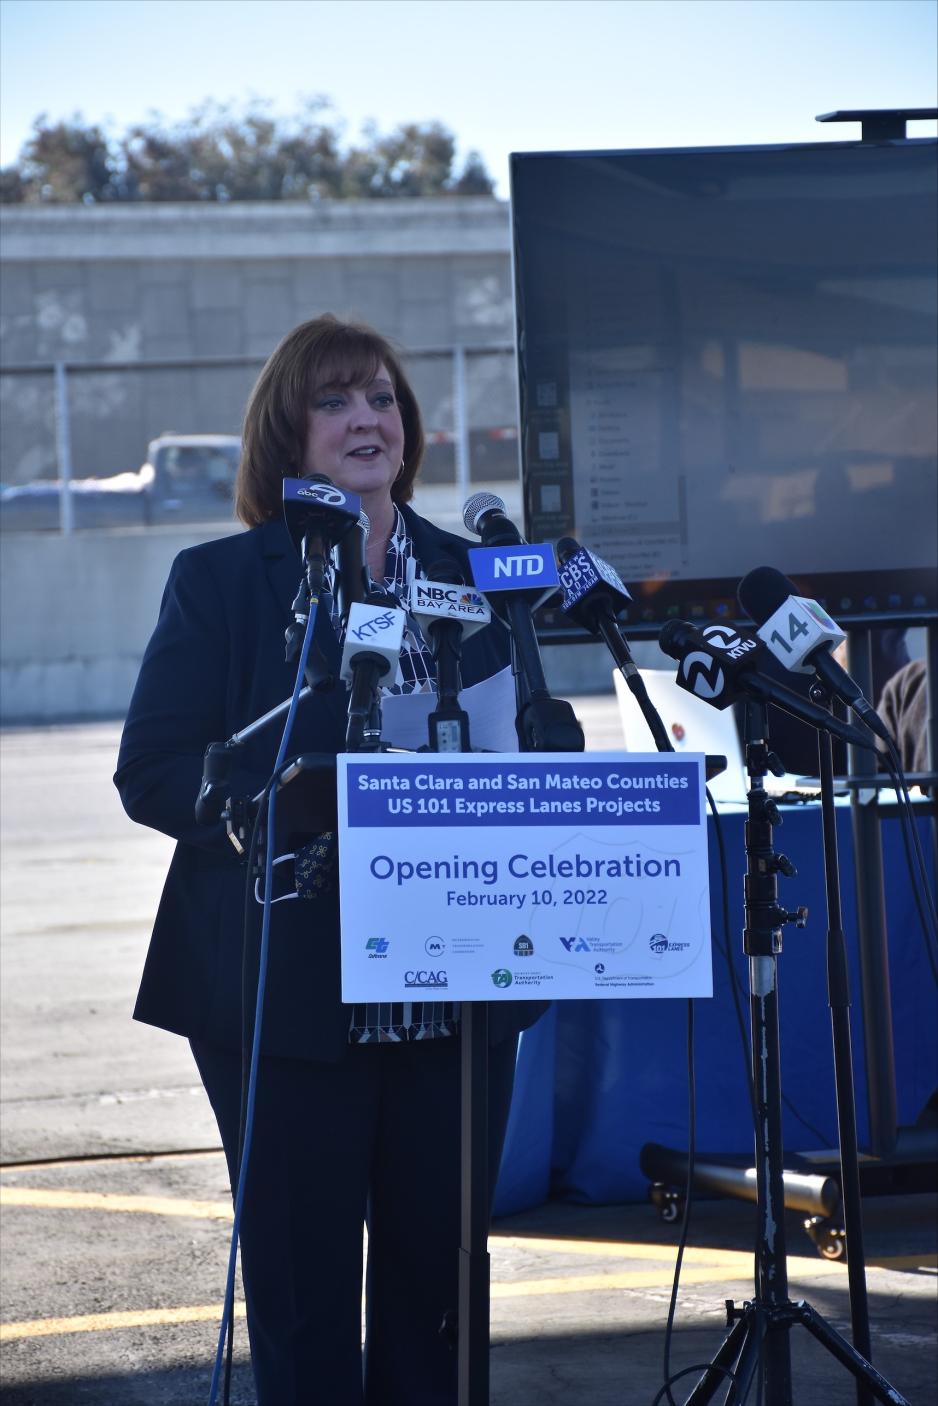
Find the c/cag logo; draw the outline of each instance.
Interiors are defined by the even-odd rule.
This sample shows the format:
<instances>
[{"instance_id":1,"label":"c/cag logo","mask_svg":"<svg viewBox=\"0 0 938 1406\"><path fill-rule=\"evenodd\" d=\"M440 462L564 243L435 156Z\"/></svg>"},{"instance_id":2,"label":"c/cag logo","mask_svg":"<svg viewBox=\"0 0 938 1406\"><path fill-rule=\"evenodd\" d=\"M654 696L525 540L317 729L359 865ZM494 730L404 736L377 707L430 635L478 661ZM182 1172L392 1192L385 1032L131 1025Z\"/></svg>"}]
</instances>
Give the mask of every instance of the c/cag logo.
<instances>
[{"instance_id":1,"label":"c/cag logo","mask_svg":"<svg viewBox=\"0 0 938 1406\"><path fill-rule=\"evenodd\" d=\"M408 988L418 987L423 988L444 988L448 986L448 978L445 970L434 971L421 969L416 971L412 970L406 971L404 975L404 985Z\"/></svg>"},{"instance_id":2,"label":"c/cag logo","mask_svg":"<svg viewBox=\"0 0 938 1406\"><path fill-rule=\"evenodd\" d=\"M491 979L495 987L500 988L508 988L512 983L512 973L507 969L502 968L494 970L491 974Z\"/></svg>"}]
</instances>

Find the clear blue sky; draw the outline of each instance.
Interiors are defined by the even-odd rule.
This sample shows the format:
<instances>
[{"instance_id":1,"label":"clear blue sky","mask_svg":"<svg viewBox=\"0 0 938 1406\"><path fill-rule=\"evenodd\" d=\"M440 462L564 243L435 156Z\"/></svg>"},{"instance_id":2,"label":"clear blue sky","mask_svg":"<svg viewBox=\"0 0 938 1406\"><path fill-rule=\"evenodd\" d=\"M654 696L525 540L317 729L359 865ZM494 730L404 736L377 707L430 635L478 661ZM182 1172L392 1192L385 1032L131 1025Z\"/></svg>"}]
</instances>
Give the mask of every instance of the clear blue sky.
<instances>
[{"instance_id":1,"label":"clear blue sky","mask_svg":"<svg viewBox=\"0 0 938 1406\"><path fill-rule=\"evenodd\" d=\"M175 121L206 99L238 102L250 96L273 100L276 110L287 115L304 95L326 95L353 139L369 117L384 131L404 121L440 119L456 133L460 155L476 147L505 196L509 151L776 142L858 136L858 129L818 128L815 114L838 108L937 105L938 6L934 0L0 0L0 161L14 161L38 113L57 120L77 112L118 132L155 109ZM915 124L911 134L934 135L935 124Z\"/></svg>"}]
</instances>

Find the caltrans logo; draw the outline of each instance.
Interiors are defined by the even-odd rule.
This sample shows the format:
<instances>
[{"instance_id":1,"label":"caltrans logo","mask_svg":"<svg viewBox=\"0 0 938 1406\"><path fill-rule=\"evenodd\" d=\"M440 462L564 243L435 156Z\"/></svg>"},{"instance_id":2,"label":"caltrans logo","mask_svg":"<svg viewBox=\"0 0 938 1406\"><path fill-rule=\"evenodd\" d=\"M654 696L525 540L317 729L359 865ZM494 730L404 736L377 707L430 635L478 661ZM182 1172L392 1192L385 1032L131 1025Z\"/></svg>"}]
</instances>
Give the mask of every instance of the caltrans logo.
<instances>
[{"instance_id":1,"label":"caltrans logo","mask_svg":"<svg viewBox=\"0 0 938 1406\"><path fill-rule=\"evenodd\" d=\"M512 983L512 974L508 969L500 968L491 973L491 977L493 984L498 988L508 988Z\"/></svg>"}]
</instances>

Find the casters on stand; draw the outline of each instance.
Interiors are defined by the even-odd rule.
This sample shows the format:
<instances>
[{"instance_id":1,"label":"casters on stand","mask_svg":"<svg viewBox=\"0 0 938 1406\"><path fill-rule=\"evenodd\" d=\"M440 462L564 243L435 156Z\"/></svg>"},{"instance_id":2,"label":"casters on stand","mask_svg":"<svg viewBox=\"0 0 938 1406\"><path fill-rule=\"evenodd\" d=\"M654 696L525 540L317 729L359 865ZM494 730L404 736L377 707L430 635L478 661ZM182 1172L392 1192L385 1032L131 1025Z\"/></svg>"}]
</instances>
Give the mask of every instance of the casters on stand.
<instances>
[{"instance_id":1,"label":"casters on stand","mask_svg":"<svg viewBox=\"0 0 938 1406\"><path fill-rule=\"evenodd\" d=\"M845 1229L840 1220L815 1215L807 1218L803 1223L805 1231L822 1258L833 1261L847 1261L847 1247Z\"/></svg>"},{"instance_id":2,"label":"casters on stand","mask_svg":"<svg viewBox=\"0 0 938 1406\"><path fill-rule=\"evenodd\" d=\"M684 1191L680 1189L659 1182L655 1182L649 1186L649 1199L659 1212L659 1216L662 1221L669 1224L678 1222L683 1215L686 1200Z\"/></svg>"}]
</instances>

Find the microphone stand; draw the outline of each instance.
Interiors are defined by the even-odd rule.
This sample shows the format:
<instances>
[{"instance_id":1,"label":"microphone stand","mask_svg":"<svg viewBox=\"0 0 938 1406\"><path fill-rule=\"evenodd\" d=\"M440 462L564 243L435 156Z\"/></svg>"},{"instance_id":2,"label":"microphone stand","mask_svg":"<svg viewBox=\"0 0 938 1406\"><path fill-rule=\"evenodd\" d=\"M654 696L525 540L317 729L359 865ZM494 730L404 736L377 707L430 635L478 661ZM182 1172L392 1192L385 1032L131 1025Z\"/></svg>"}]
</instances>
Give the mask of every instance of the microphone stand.
<instances>
[{"instance_id":1,"label":"microphone stand","mask_svg":"<svg viewBox=\"0 0 938 1406\"><path fill-rule=\"evenodd\" d=\"M530 610L521 594L506 593L503 607L510 631L512 670L515 677L517 705L516 728L520 751L535 752L542 751L577 752L586 749L583 732L570 704L564 700L552 698L548 689Z\"/></svg>"},{"instance_id":2,"label":"microphone stand","mask_svg":"<svg viewBox=\"0 0 938 1406\"><path fill-rule=\"evenodd\" d=\"M639 670L635 664L628 645L617 625L611 610L609 614L598 612L595 621L595 626L610 652L638 706L649 729L658 752L673 752L674 748L660 717L649 697Z\"/></svg>"},{"instance_id":3,"label":"microphone stand","mask_svg":"<svg viewBox=\"0 0 938 1406\"><path fill-rule=\"evenodd\" d=\"M490 1391L490 1258L488 1247L490 1213L488 1129L489 1099L489 1010L486 1001L461 1002L460 1023L460 1089L461 1111L460 1142L461 1170L457 1321L447 1312L439 1331L457 1351L458 1406L488 1406ZM455 622L442 622L433 629L433 655L437 668L438 707L429 717L429 750L434 753L471 752L468 713L459 705L462 626Z\"/></svg>"},{"instance_id":4,"label":"microphone stand","mask_svg":"<svg viewBox=\"0 0 938 1406\"><path fill-rule=\"evenodd\" d=\"M842 918L833 775L832 744L829 732L818 730L818 752L828 928L827 933L827 980L832 1032L841 1175L842 1210L846 1245L853 1346L868 1360L872 1359L863 1239L861 1199L851 1041L849 972ZM819 681L810 689L813 701L828 708L832 706L831 694ZM857 1406L871 1406L872 1397L867 1380L857 1377Z\"/></svg>"},{"instance_id":5,"label":"microphone stand","mask_svg":"<svg viewBox=\"0 0 938 1406\"><path fill-rule=\"evenodd\" d=\"M773 827L780 819L777 806L764 790L764 778L769 768L765 702L747 701L746 767L750 780L746 834L746 857L744 950L749 958L752 1069L755 1095L755 1139L758 1229L754 1297L740 1308L726 1300L727 1330L723 1343L688 1398L684 1406L704 1406L731 1376L723 1406L738 1406L745 1401L757 1372L765 1406L793 1406L789 1331L796 1322L801 1324L879 1401L888 1406L911 1406L876 1370L869 1361L804 1300L792 1301L788 1295L784 1198L777 957L782 949L782 927L790 922L803 927L807 910L787 911L778 904L777 872L793 875L792 863L773 849Z\"/></svg>"}]
</instances>

